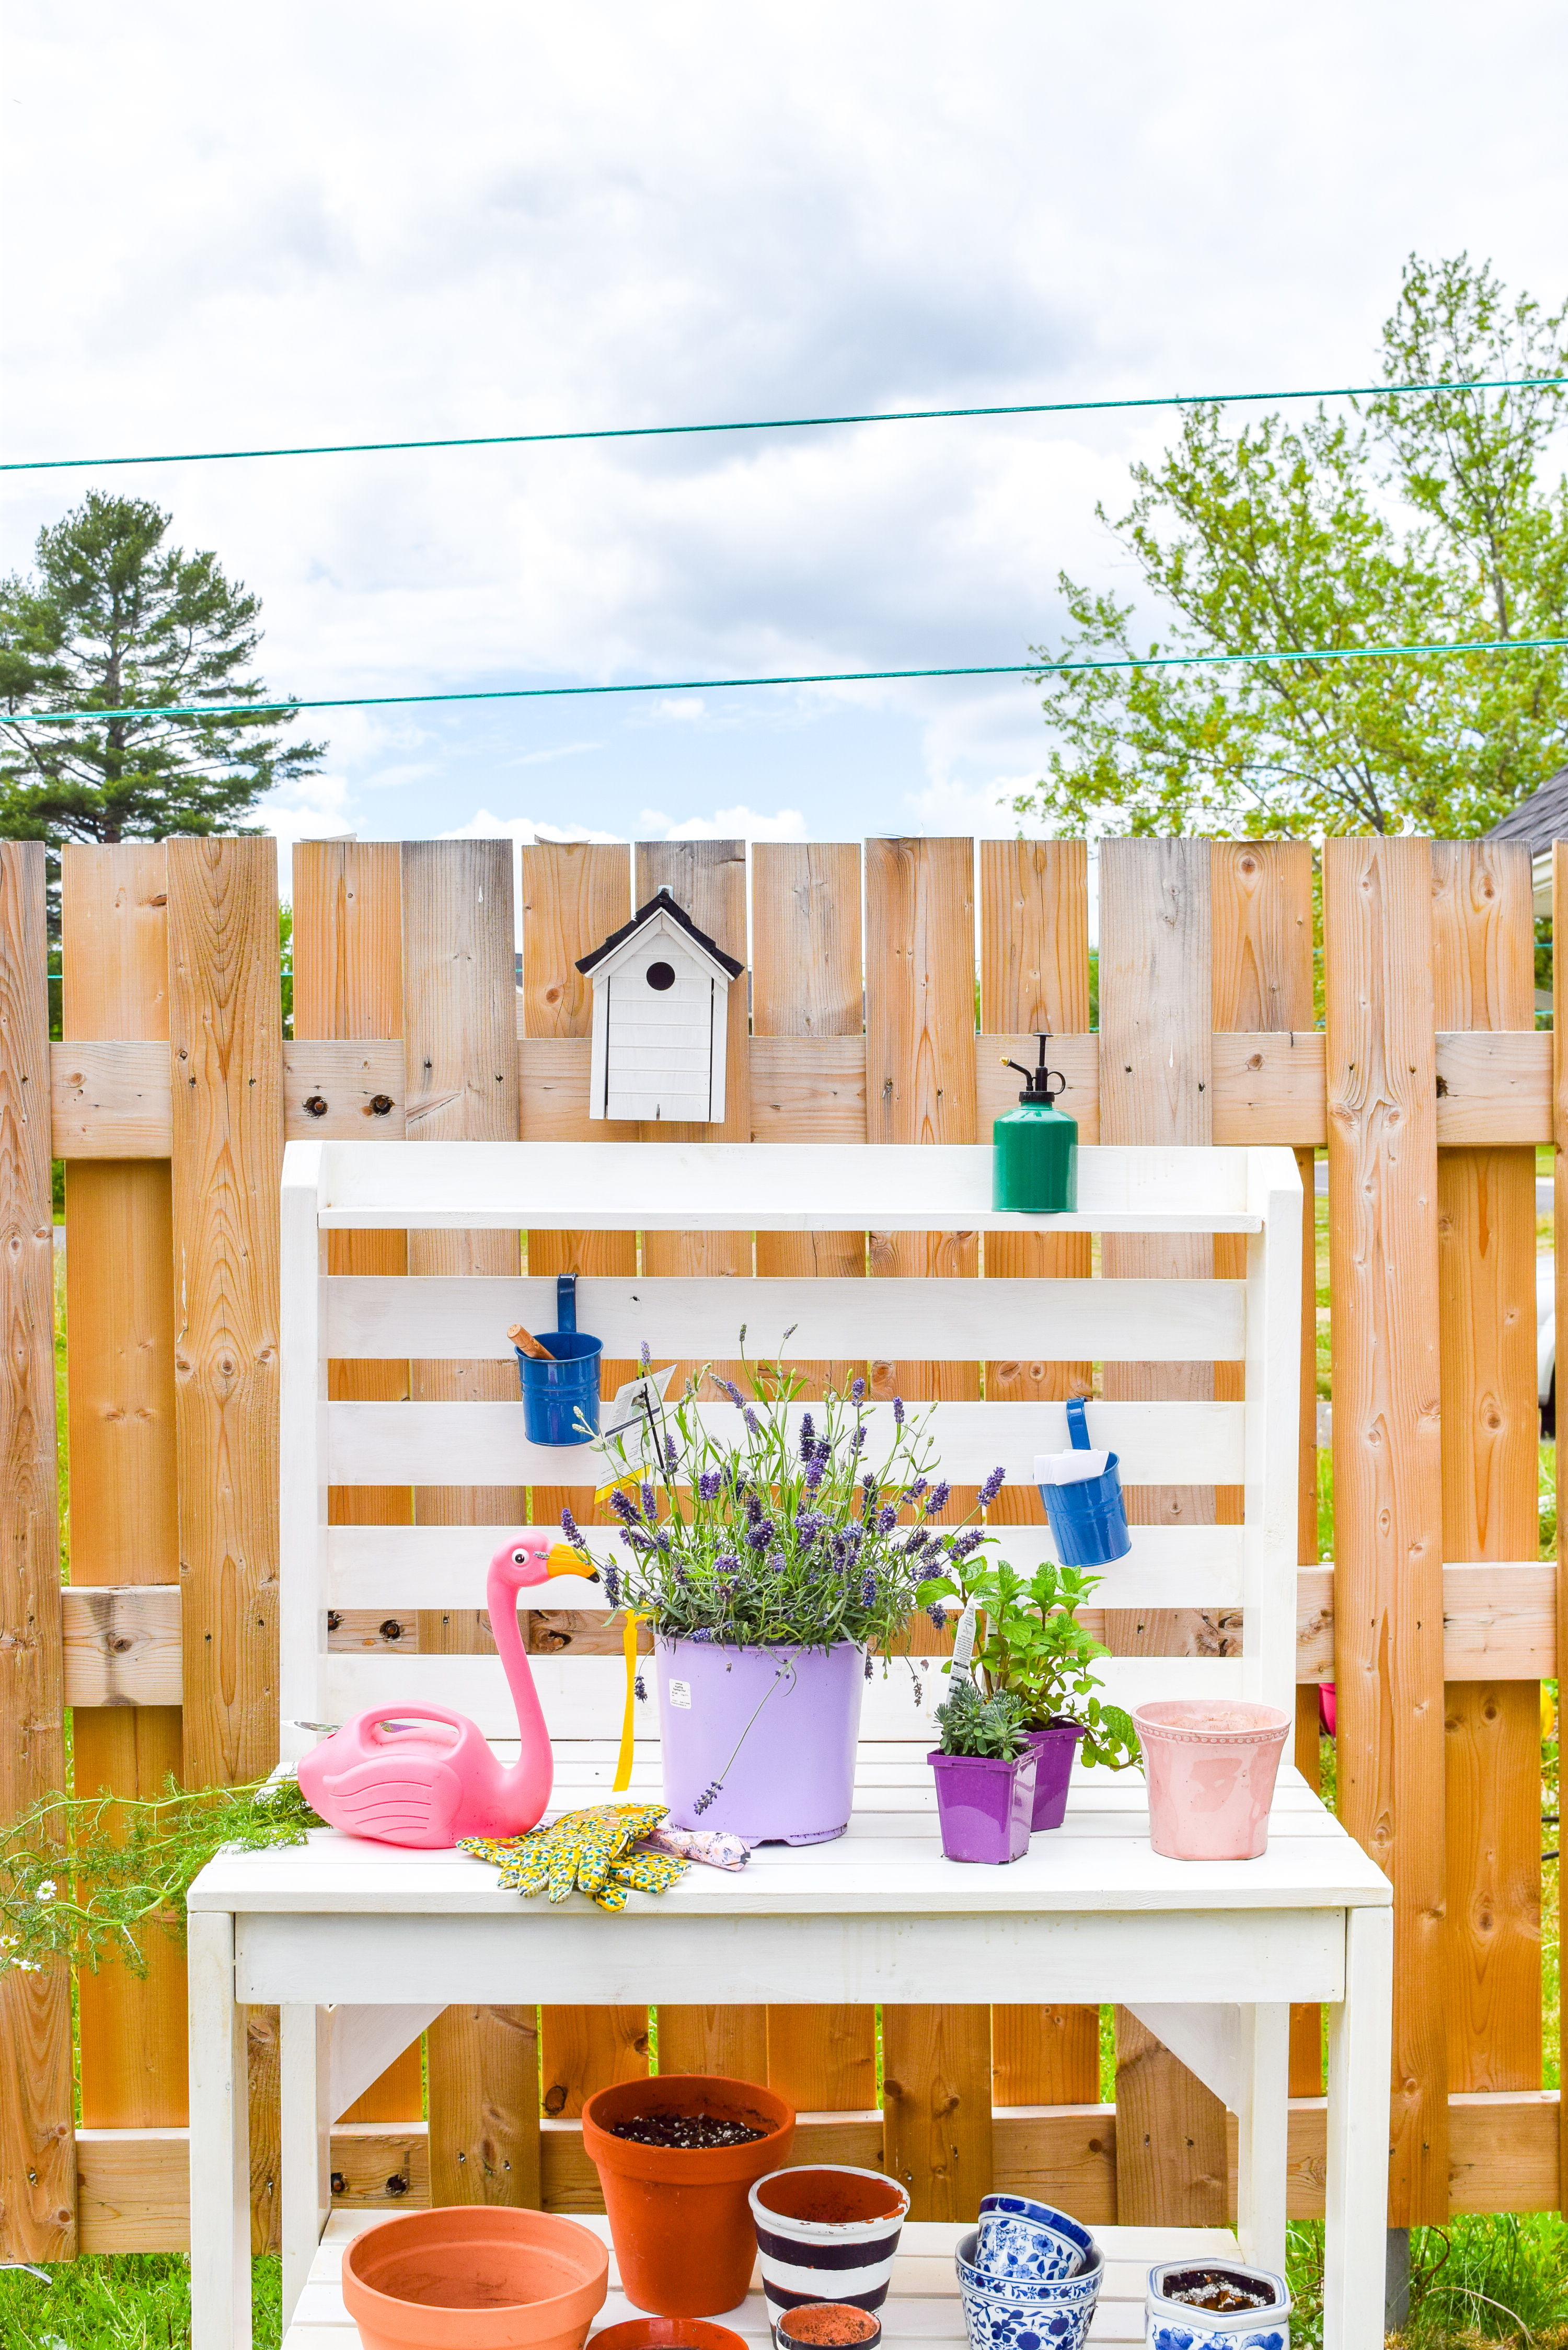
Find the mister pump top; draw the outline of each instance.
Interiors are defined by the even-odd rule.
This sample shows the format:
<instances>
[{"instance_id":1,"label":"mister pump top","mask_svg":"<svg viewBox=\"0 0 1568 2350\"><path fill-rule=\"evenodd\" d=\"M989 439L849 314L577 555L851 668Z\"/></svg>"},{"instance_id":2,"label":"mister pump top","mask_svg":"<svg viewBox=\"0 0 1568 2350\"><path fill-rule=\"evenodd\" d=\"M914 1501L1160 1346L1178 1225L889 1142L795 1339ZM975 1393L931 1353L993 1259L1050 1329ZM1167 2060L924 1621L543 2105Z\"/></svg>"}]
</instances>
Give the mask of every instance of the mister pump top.
<instances>
[{"instance_id":1,"label":"mister pump top","mask_svg":"<svg viewBox=\"0 0 1568 2350\"><path fill-rule=\"evenodd\" d=\"M1052 1105L1065 1091L1067 1083L1064 1073L1050 1071L1046 1066L1046 1047L1052 1032L1032 1032L1037 1035L1039 1045L1038 1066L1032 1071L1009 1057L1003 1056L1002 1066L1012 1068L1025 1079L1025 1085L1018 1098L1022 1104ZM1056 1081L1054 1090L1050 1081L1054 1076Z\"/></svg>"},{"instance_id":2,"label":"mister pump top","mask_svg":"<svg viewBox=\"0 0 1568 2350\"><path fill-rule=\"evenodd\" d=\"M1035 1032L1039 1040L1038 1066L1033 1070L1003 1055L1003 1066L1014 1069L1025 1081L1015 1108L994 1120L992 1208L1002 1212L1045 1214L1072 1212L1076 1207L1077 1124L1055 1107L1067 1084L1064 1072L1049 1070L1045 1058L1050 1032Z\"/></svg>"}]
</instances>

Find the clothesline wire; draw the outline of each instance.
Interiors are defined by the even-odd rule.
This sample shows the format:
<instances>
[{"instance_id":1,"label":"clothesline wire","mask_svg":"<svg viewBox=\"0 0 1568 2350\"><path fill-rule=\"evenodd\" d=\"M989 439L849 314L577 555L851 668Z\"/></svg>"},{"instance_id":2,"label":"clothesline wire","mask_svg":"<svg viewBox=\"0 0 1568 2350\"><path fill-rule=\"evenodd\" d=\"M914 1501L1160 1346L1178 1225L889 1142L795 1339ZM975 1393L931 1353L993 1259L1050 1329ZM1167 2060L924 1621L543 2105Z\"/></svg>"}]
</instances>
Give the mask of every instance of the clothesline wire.
<instances>
[{"instance_id":1,"label":"clothesline wire","mask_svg":"<svg viewBox=\"0 0 1568 2350\"><path fill-rule=\"evenodd\" d=\"M68 458L0 461L0 473L226 462L321 455L421 452L794 431L847 425L1038 415L1070 415L1199 406L1370 397L1417 397L1445 392L1558 389L1568 385L1568 376L1543 376L1517 379L1476 379L1250 391L1189 393L883 411L868 411L633 427L611 427L314 444L293 444Z\"/></svg>"},{"instance_id":2,"label":"clothesline wire","mask_svg":"<svg viewBox=\"0 0 1568 2350\"><path fill-rule=\"evenodd\" d=\"M671 694L759 688L1002 676L1044 678L1095 671L1193 667L1321 663L1568 649L1568 635L1530 638L1255 651L1130 655L1095 660L952 666L607 683L248 701L193 705L135 705L50 712L0 712L0 724L52 725L102 723L129 720L207 720L238 715L291 717L304 712L351 708L381 708L639 694Z\"/></svg>"}]
</instances>

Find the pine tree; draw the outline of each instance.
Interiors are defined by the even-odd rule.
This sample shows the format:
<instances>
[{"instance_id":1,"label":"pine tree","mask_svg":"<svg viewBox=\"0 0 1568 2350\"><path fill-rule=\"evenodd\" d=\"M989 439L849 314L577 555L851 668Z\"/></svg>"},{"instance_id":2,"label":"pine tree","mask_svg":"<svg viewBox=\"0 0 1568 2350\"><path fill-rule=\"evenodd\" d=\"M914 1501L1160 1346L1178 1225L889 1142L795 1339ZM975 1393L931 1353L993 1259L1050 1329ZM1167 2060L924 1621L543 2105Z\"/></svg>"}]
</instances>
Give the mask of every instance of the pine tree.
<instances>
[{"instance_id":1,"label":"pine tree","mask_svg":"<svg viewBox=\"0 0 1568 2350\"><path fill-rule=\"evenodd\" d=\"M99 842L239 830L264 794L317 767L324 744L284 740L291 721L250 669L260 640L260 599L226 577L214 554L164 546L172 517L151 502L91 493L77 509L38 533L35 574L0 579L0 837ZM130 707L147 715L59 726L29 724L30 712ZM219 716L175 719L161 712L202 703L254 705Z\"/></svg>"}]
</instances>

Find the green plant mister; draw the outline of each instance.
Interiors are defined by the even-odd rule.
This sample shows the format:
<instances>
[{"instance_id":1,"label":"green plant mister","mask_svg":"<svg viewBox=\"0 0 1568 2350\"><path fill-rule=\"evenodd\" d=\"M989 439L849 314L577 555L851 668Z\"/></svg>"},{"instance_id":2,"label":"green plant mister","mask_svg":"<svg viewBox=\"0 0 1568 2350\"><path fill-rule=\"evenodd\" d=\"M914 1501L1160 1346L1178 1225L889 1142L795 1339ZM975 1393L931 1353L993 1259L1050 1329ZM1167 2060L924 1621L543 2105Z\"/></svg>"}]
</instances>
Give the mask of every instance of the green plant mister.
<instances>
[{"instance_id":1,"label":"green plant mister","mask_svg":"<svg viewBox=\"0 0 1568 2350\"><path fill-rule=\"evenodd\" d=\"M1057 1108L1056 1098L1066 1087L1064 1074L1048 1071L1044 1058L1050 1032L1039 1034L1039 1064L1033 1072L1005 1056L1002 1065L1015 1069L1026 1081L1016 1108L993 1121L992 1206L998 1211L1045 1214L1069 1212L1076 1208L1078 1122Z\"/></svg>"}]
</instances>

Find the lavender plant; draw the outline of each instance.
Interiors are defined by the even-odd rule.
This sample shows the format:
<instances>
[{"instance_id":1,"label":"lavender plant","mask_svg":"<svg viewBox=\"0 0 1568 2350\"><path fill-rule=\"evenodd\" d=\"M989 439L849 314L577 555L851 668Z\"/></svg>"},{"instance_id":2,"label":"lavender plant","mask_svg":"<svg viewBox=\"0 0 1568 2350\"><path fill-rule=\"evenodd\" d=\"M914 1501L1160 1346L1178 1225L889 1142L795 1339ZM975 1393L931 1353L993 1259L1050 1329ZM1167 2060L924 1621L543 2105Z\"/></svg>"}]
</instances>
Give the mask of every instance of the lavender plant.
<instances>
[{"instance_id":1,"label":"lavender plant","mask_svg":"<svg viewBox=\"0 0 1568 2350\"><path fill-rule=\"evenodd\" d=\"M964 1519L940 1525L951 1489L940 1476L927 1414L912 1418L900 1399L870 1419L864 1378L815 1404L798 1404L798 1381L777 1364L746 1369L751 1396L722 1377L713 1380L733 1411L732 1434L714 1431L698 1404L707 1367L672 1405L648 1393L637 1433L599 1440L611 1475L604 1494L618 1522L620 1562L596 1561L613 1606L630 1606L667 1636L732 1645L824 1648L845 1642L886 1651L903 1646L922 1583L953 1574L990 1539L977 1515L1001 1491L1004 1471L993 1469ZM587 1561L593 1556L569 1510L561 1517L564 1538ZM871 1459L883 1419L891 1430Z\"/></svg>"}]
</instances>

